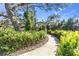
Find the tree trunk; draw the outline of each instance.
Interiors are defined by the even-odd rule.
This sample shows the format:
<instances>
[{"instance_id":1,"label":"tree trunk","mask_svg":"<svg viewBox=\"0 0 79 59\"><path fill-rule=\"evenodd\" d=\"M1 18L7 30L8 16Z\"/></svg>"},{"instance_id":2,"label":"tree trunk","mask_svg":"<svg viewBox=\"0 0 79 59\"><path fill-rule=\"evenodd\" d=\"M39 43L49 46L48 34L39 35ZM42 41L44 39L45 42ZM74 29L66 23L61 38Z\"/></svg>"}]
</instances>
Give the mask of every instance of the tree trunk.
<instances>
[{"instance_id":1,"label":"tree trunk","mask_svg":"<svg viewBox=\"0 0 79 59\"><path fill-rule=\"evenodd\" d=\"M11 7L10 4L6 3L5 2L5 6L8 17L11 21L13 26L16 31L20 31L19 26L18 22L17 24L16 16L14 16L14 12Z\"/></svg>"}]
</instances>

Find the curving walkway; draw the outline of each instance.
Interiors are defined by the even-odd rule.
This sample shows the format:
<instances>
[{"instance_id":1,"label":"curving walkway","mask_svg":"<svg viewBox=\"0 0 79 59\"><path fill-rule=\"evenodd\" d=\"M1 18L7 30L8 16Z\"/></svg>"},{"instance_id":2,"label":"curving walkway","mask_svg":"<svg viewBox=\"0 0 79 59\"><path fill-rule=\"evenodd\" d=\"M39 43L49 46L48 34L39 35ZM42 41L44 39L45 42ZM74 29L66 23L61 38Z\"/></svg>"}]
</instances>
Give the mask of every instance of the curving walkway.
<instances>
[{"instance_id":1,"label":"curving walkway","mask_svg":"<svg viewBox=\"0 0 79 59\"><path fill-rule=\"evenodd\" d=\"M52 35L48 35L49 40L48 41L48 42L39 48L36 49L23 54L19 55L20 56L55 56L57 47L57 39L56 38L51 36Z\"/></svg>"}]
</instances>

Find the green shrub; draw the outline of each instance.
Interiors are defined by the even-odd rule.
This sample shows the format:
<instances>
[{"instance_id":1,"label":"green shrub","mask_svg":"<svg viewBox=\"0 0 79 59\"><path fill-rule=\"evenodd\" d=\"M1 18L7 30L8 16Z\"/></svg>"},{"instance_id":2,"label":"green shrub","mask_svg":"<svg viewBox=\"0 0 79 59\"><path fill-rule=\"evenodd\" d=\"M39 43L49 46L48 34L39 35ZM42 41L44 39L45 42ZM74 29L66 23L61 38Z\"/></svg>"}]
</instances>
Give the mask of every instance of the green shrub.
<instances>
[{"instance_id":1,"label":"green shrub","mask_svg":"<svg viewBox=\"0 0 79 59\"><path fill-rule=\"evenodd\" d=\"M2 28L0 31L0 54L2 55L6 55L16 51L22 48L32 45L38 43L36 42L46 37L46 32L44 31L40 31L36 32L38 31L34 32L36 31L32 32L29 31L25 32L19 32L14 30L10 28L8 28L4 30Z\"/></svg>"},{"instance_id":2,"label":"green shrub","mask_svg":"<svg viewBox=\"0 0 79 59\"><path fill-rule=\"evenodd\" d=\"M49 30L48 33L58 38L59 39L61 35L62 35L64 31L62 30L53 30L55 31Z\"/></svg>"},{"instance_id":3,"label":"green shrub","mask_svg":"<svg viewBox=\"0 0 79 59\"><path fill-rule=\"evenodd\" d=\"M55 37L59 36L58 40L59 38L60 40L59 45L57 49L56 55L65 56L79 56L79 31L71 31L57 30L53 30L55 31L50 31L52 35L56 36L55 35L57 36Z\"/></svg>"},{"instance_id":4,"label":"green shrub","mask_svg":"<svg viewBox=\"0 0 79 59\"><path fill-rule=\"evenodd\" d=\"M63 32L63 33L60 37L60 44L58 48L57 55L72 56L74 56L77 52L75 54L74 50L78 47L77 43L79 42L78 39L79 39L78 35L79 37L79 32L66 31L68 32Z\"/></svg>"}]
</instances>

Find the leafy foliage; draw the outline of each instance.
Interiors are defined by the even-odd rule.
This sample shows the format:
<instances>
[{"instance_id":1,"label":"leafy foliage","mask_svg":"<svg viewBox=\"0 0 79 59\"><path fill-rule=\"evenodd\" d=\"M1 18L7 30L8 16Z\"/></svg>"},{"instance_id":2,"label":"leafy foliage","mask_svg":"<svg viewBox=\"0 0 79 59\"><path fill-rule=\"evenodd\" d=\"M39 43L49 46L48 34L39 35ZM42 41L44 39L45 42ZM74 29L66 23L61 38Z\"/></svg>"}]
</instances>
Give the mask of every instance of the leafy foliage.
<instances>
[{"instance_id":1,"label":"leafy foliage","mask_svg":"<svg viewBox=\"0 0 79 59\"><path fill-rule=\"evenodd\" d=\"M52 35L57 34L55 35L59 36L60 41L59 42L59 47L58 47L56 55L65 56L76 56L74 55L79 56L79 31L70 31L58 30L54 30L56 31L51 31Z\"/></svg>"},{"instance_id":2,"label":"leafy foliage","mask_svg":"<svg viewBox=\"0 0 79 59\"><path fill-rule=\"evenodd\" d=\"M35 44L41 40L42 39L46 37L46 32L45 31L41 31L35 32L37 31L33 32L28 31L26 32L20 32L13 30L15 29L8 28L4 30L2 29L0 29L0 53L1 55L5 55L18 50L25 47Z\"/></svg>"},{"instance_id":3,"label":"leafy foliage","mask_svg":"<svg viewBox=\"0 0 79 59\"><path fill-rule=\"evenodd\" d=\"M26 30L33 30L34 29L35 21L33 13L33 11L27 11L24 13L25 21Z\"/></svg>"},{"instance_id":4,"label":"leafy foliage","mask_svg":"<svg viewBox=\"0 0 79 59\"><path fill-rule=\"evenodd\" d=\"M72 17L70 18L69 18L65 20L59 21L61 20L53 19L48 19L51 21L48 21L49 24L47 29L55 30L59 29L57 30L79 30L79 20ZM58 19L60 19L59 17ZM52 15L52 17L53 17L53 16Z\"/></svg>"}]
</instances>

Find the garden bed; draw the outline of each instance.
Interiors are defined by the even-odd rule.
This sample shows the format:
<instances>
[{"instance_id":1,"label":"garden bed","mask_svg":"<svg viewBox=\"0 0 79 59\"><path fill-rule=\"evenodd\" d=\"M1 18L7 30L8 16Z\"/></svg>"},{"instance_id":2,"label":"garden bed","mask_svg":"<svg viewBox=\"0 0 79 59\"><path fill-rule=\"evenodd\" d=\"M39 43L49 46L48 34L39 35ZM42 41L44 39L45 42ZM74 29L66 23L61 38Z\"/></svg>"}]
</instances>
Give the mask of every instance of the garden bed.
<instances>
[{"instance_id":1,"label":"garden bed","mask_svg":"<svg viewBox=\"0 0 79 59\"><path fill-rule=\"evenodd\" d=\"M24 50L27 46L28 47L38 44L39 42L43 42L41 41L47 37L47 33L44 31L26 31L20 32L13 30L15 29L8 28L6 29L2 30L4 29L0 29L0 55L4 55L2 56L7 55L8 55L17 51L23 48Z\"/></svg>"},{"instance_id":2,"label":"garden bed","mask_svg":"<svg viewBox=\"0 0 79 59\"><path fill-rule=\"evenodd\" d=\"M40 47L44 45L44 44L48 42L48 37L47 37L43 39L38 42L37 44L23 48L15 52L8 55L9 56L17 56L30 51Z\"/></svg>"},{"instance_id":3,"label":"garden bed","mask_svg":"<svg viewBox=\"0 0 79 59\"><path fill-rule=\"evenodd\" d=\"M79 31L72 31L60 30L56 30L54 31L48 31L52 34L51 35L57 34L58 35L55 37L59 36L59 44L56 55L61 56L79 56Z\"/></svg>"}]
</instances>

